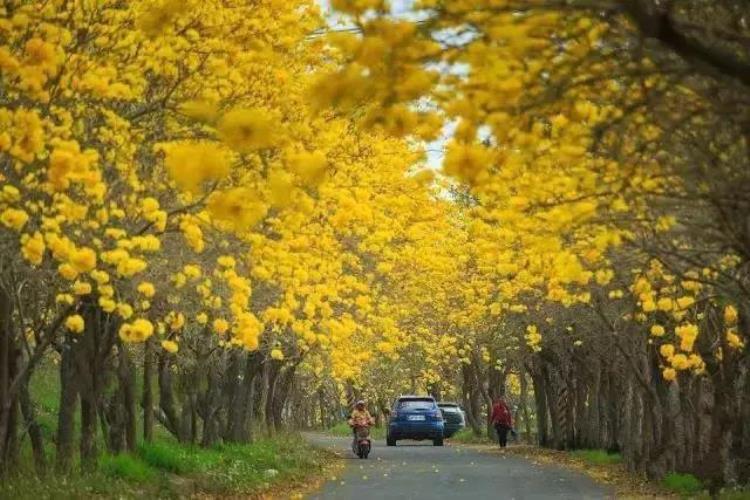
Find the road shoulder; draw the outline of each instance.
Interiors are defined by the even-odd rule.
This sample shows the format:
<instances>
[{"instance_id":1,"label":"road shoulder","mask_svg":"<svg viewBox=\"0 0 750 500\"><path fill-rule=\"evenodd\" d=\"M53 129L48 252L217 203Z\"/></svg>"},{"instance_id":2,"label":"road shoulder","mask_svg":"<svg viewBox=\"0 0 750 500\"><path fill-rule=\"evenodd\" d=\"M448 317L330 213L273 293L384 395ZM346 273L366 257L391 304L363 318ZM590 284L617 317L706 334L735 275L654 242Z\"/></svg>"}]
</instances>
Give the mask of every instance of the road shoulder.
<instances>
[{"instance_id":1,"label":"road shoulder","mask_svg":"<svg viewBox=\"0 0 750 500\"><path fill-rule=\"evenodd\" d=\"M562 468L585 475L597 483L613 489L618 499L671 499L680 497L650 482L645 478L629 472L623 464L592 464L565 451L554 450L528 445L511 445L504 449L492 444L474 444L452 443L453 446L469 449L488 454L501 455L524 458L535 465L553 466Z\"/></svg>"}]
</instances>

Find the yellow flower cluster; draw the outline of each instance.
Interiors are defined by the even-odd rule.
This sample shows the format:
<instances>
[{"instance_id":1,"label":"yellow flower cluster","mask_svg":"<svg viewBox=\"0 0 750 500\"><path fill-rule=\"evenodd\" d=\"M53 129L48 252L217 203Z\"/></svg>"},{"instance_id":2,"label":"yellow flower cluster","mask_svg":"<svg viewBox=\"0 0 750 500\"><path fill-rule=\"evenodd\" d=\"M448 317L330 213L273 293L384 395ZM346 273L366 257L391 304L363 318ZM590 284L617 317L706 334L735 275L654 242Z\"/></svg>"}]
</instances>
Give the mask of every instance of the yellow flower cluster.
<instances>
[{"instance_id":1,"label":"yellow flower cluster","mask_svg":"<svg viewBox=\"0 0 750 500\"><path fill-rule=\"evenodd\" d=\"M37 232L32 236L24 234L21 239L21 251L24 258L33 265L39 266L43 261L45 253L46 247L44 240L41 233Z\"/></svg>"},{"instance_id":2,"label":"yellow flower cluster","mask_svg":"<svg viewBox=\"0 0 750 500\"><path fill-rule=\"evenodd\" d=\"M526 340L527 345L531 348L533 352L539 352L541 349L542 335L540 334L536 325L528 325L526 329L526 333L524 337Z\"/></svg>"},{"instance_id":3,"label":"yellow flower cluster","mask_svg":"<svg viewBox=\"0 0 750 500\"><path fill-rule=\"evenodd\" d=\"M124 323L119 330L119 337L125 342L132 342L136 343L145 341L153 335L154 331L154 327L152 323L145 319L137 319L131 323Z\"/></svg>"},{"instance_id":4,"label":"yellow flower cluster","mask_svg":"<svg viewBox=\"0 0 750 500\"><path fill-rule=\"evenodd\" d=\"M173 354L178 352L179 348L179 345L175 342L171 340L163 340L161 343L162 348L166 351Z\"/></svg>"},{"instance_id":5,"label":"yellow flower cluster","mask_svg":"<svg viewBox=\"0 0 750 500\"><path fill-rule=\"evenodd\" d=\"M205 142L198 143L181 143L171 144L165 148L166 155L165 165L169 174L179 188L192 193L200 193L207 182L221 180L229 174L230 166L228 155L218 144Z\"/></svg>"},{"instance_id":6,"label":"yellow flower cluster","mask_svg":"<svg viewBox=\"0 0 750 500\"><path fill-rule=\"evenodd\" d=\"M68 331L79 334L83 332L85 327L85 323L83 317L77 314L66 317L65 326Z\"/></svg>"},{"instance_id":7,"label":"yellow flower cluster","mask_svg":"<svg viewBox=\"0 0 750 500\"><path fill-rule=\"evenodd\" d=\"M28 214L24 210L9 208L7 208L0 213L0 223L9 228L15 231L20 232L26 224L29 218Z\"/></svg>"}]
</instances>

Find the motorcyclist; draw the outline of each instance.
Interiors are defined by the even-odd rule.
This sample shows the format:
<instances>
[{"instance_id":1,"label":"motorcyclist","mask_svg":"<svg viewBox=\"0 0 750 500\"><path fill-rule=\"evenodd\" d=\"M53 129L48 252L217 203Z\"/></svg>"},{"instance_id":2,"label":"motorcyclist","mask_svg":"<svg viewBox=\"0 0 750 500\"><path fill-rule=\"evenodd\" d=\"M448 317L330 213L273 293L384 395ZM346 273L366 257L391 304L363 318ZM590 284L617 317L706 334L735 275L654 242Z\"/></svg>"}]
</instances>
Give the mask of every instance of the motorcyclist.
<instances>
[{"instance_id":1,"label":"motorcyclist","mask_svg":"<svg viewBox=\"0 0 750 500\"><path fill-rule=\"evenodd\" d=\"M357 435L356 428L364 426L369 426L374 424L374 420L366 408L366 403L362 400L356 401L356 403L348 421L348 425L352 428L353 436L353 441L352 446L356 448Z\"/></svg>"}]
</instances>

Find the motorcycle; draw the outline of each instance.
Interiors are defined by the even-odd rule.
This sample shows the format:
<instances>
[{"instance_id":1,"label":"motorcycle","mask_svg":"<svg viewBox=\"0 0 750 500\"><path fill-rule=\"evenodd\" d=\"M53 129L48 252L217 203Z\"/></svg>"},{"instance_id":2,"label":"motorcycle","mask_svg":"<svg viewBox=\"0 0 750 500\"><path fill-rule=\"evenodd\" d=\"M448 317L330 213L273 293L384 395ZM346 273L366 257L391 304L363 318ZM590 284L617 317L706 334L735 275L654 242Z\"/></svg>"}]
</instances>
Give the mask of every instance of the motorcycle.
<instances>
[{"instance_id":1,"label":"motorcycle","mask_svg":"<svg viewBox=\"0 0 750 500\"><path fill-rule=\"evenodd\" d=\"M352 445L352 451L361 459L367 459L371 449L370 430L369 425L354 425L355 438Z\"/></svg>"}]
</instances>

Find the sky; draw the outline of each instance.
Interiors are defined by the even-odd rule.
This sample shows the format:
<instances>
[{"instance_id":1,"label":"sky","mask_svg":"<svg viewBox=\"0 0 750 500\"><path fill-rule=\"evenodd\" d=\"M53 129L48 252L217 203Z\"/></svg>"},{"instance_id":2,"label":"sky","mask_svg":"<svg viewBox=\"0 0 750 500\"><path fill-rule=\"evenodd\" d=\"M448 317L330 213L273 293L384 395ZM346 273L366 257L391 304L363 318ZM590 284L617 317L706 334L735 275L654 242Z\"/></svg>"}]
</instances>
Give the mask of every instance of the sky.
<instances>
[{"instance_id":1,"label":"sky","mask_svg":"<svg viewBox=\"0 0 750 500\"><path fill-rule=\"evenodd\" d=\"M432 142L425 145L426 155L426 167L436 170L440 169L443 160L445 145L452 135L455 129L455 124L448 123L444 127L440 138ZM330 26L341 28L347 26L346 20L337 15L332 10L330 4L330 0L316 0L320 6L324 15L328 20ZM411 10L415 0L391 0L390 4L394 15L399 16L407 15Z\"/></svg>"}]
</instances>

